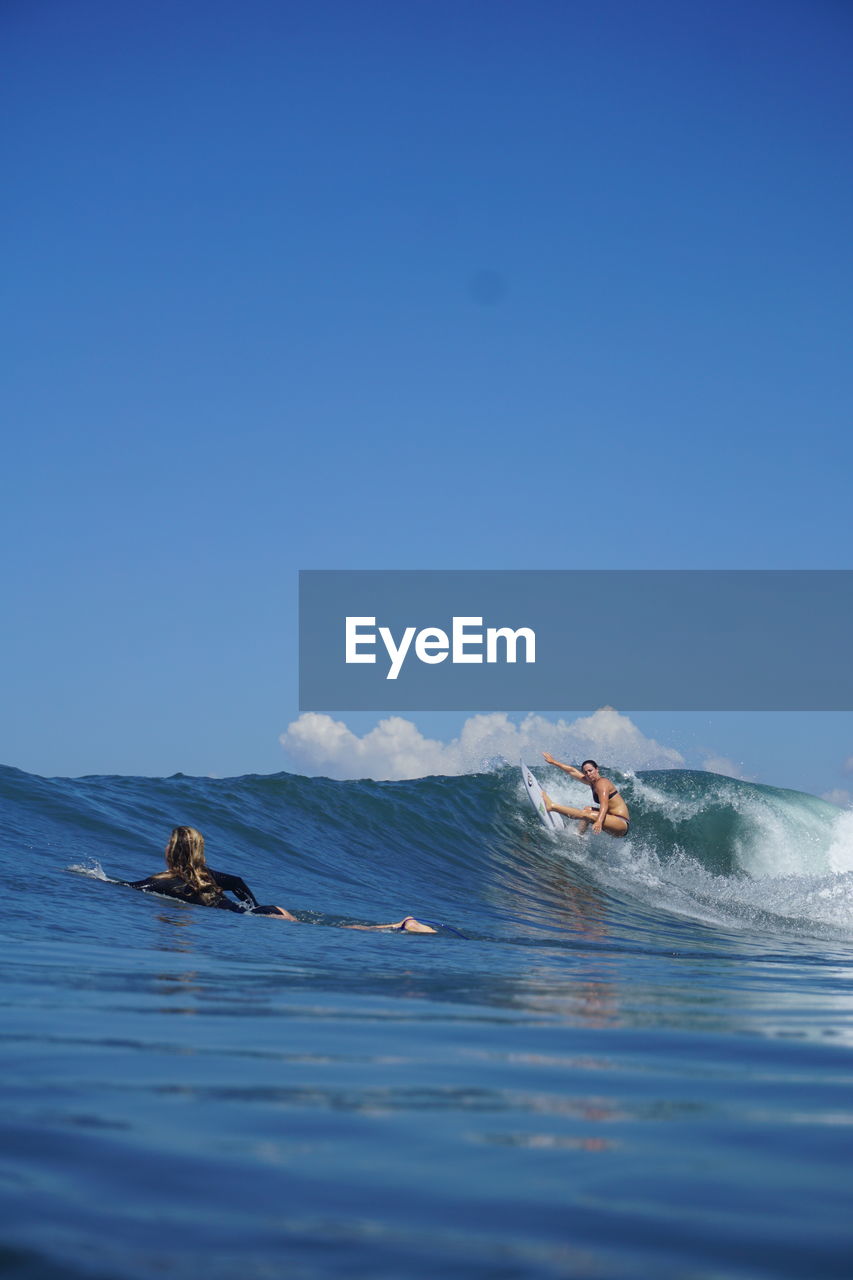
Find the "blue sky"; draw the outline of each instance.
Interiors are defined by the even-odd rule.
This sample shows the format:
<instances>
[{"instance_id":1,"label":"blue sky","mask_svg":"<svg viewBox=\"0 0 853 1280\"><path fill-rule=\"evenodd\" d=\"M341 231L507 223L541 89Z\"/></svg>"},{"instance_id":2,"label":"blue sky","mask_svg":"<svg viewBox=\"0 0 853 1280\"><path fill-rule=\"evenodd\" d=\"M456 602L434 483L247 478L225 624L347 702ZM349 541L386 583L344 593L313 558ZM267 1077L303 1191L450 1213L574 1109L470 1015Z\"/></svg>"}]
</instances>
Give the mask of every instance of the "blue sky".
<instances>
[{"instance_id":1,"label":"blue sky","mask_svg":"<svg viewBox=\"0 0 853 1280\"><path fill-rule=\"evenodd\" d=\"M299 568L767 568L850 567L851 252L853 11L834 0L746 0L705 6L631 0L548 3L168 3L40 2L4 5L0 56L7 298L2 345L7 430L2 481L5 611L0 761L40 773L238 773L294 767L277 740L297 715L296 587ZM844 763L853 753L853 716L633 716L644 733L680 749L727 757L761 780L822 791L845 786ZM463 717L414 716L424 732L452 738ZM345 718L361 734L377 717Z\"/></svg>"}]
</instances>

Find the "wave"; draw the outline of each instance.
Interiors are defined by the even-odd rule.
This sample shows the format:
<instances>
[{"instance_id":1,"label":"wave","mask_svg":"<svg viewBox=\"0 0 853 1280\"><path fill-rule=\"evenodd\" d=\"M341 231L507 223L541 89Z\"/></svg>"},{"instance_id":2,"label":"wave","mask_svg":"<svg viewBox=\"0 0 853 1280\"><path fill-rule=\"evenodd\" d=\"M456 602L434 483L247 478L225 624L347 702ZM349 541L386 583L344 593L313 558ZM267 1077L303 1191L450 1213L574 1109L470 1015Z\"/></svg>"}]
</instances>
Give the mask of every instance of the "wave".
<instances>
[{"instance_id":1,"label":"wave","mask_svg":"<svg viewBox=\"0 0 853 1280\"><path fill-rule=\"evenodd\" d=\"M607 769L631 807L631 834L625 839L578 834L573 823L559 835L546 833L526 801L518 769L503 765L485 773L394 782L339 781L282 774L225 779L100 777L47 779L0 767L0 860L9 881L51 893L57 870L88 867L95 877L139 877L162 867L162 850L173 824L196 825L205 835L210 865L239 872L267 898L304 911L347 913L351 918L378 919L386 912L415 911L456 925L469 934L527 941L542 933L592 938L606 916L608 934L669 947L687 924L765 943L768 937L853 939L853 813L809 795L696 771L678 770L624 774ZM569 803L588 802L588 789L543 766L537 771L554 798Z\"/></svg>"}]
</instances>

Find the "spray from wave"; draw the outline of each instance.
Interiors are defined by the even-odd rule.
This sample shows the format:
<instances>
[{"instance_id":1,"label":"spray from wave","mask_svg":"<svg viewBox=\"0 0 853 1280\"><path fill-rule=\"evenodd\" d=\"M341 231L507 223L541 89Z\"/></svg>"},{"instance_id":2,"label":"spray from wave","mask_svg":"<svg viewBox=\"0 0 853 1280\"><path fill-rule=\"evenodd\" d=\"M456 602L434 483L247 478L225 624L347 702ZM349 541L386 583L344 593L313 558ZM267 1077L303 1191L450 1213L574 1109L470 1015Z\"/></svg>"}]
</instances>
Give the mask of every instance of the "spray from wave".
<instances>
[{"instance_id":1,"label":"spray from wave","mask_svg":"<svg viewBox=\"0 0 853 1280\"><path fill-rule=\"evenodd\" d=\"M571 832L563 838L577 862L587 867L598 882L632 896L649 906L709 924L775 930L804 935L817 931L847 938L853 935L853 810L842 811L817 797L698 771L677 770L624 775L609 771L631 807L632 819L631 837L619 843L603 836L590 843ZM588 793L584 787L554 783L551 794L578 804Z\"/></svg>"}]
</instances>

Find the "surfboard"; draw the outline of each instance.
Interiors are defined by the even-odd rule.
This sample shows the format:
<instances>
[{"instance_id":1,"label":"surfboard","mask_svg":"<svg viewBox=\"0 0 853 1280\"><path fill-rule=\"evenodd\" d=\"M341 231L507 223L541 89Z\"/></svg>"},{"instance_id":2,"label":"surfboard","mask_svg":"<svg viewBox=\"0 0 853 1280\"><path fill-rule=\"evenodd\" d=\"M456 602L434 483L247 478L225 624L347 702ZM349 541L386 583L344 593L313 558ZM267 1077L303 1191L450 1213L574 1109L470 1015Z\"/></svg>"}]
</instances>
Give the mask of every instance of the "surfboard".
<instances>
[{"instance_id":1,"label":"surfboard","mask_svg":"<svg viewBox=\"0 0 853 1280\"><path fill-rule=\"evenodd\" d=\"M538 782L522 759L520 765L523 779L528 797L533 807L536 811L543 826L552 831L564 829L564 821L562 815L547 810L544 802L542 790Z\"/></svg>"}]
</instances>

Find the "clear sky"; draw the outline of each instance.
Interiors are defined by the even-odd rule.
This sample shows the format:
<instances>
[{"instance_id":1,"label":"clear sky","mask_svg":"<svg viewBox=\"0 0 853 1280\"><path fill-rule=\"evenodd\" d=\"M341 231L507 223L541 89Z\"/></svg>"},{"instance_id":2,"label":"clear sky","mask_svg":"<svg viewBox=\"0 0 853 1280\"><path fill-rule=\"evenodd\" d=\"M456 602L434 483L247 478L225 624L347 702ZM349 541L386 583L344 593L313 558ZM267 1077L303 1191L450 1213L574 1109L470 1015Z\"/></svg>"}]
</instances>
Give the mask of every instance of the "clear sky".
<instances>
[{"instance_id":1,"label":"clear sky","mask_svg":"<svg viewBox=\"0 0 853 1280\"><path fill-rule=\"evenodd\" d=\"M853 8L842 0L743 0L691 5L679 0L428 0L296 3L206 0L117 5L109 0L7 0L0 15L4 275L2 520L4 545L0 761L39 773L240 773L298 767L277 741L297 715L296 576L299 568L766 568L851 567L851 227L853 223ZM752 777L818 791L850 786L853 716L632 717L643 732L682 751L726 756ZM464 717L423 716L416 723L443 740L456 735ZM360 735L377 717L346 717Z\"/></svg>"}]
</instances>

